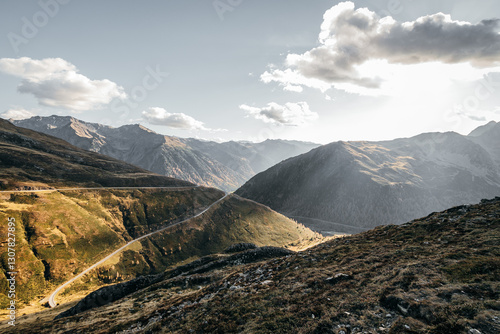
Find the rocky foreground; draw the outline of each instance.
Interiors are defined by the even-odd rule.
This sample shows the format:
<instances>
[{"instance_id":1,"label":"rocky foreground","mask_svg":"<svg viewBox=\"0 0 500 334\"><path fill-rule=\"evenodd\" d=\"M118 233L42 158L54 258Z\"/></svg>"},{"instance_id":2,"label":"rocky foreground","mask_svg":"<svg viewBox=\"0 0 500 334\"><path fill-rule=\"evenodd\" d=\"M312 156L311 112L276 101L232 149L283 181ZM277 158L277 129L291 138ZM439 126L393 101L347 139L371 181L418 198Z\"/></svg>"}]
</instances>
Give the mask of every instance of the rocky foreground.
<instances>
[{"instance_id":1,"label":"rocky foreground","mask_svg":"<svg viewBox=\"0 0 500 334\"><path fill-rule=\"evenodd\" d=\"M125 286L110 288L94 293L94 301L82 308L77 306L54 320L20 321L15 332L34 333L345 333L500 333L500 197L479 204L456 207L400 226L389 225L359 234L330 241L303 252L295 253L242 248L234 248L235 253L210 256L154 277L142 278L133 289ZM124 297L114 301L109 296L120 291Z\"/></svg>"}]
</instances>

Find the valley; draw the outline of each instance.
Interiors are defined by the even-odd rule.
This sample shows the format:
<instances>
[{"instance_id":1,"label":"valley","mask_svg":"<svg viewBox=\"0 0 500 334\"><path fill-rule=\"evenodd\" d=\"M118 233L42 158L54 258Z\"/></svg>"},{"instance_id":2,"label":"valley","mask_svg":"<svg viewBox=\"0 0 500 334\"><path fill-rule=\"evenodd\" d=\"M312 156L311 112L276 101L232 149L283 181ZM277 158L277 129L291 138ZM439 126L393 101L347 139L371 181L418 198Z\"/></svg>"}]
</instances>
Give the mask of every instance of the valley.
<instances>
[{"instance_id":1,"label":"valley","mask_svg":"<svg viewBox=\"0 0 500 334\"><path fill-rule=\"evenodd\" d=\"M433 208L497 193L498 178L495 145L486 145L496 127L490 125L469 139L456 134L429 134L386 142L341 142L329 144L283 162L254 177L234 194L156 174L108 157L72 146L60 139L0 122L0 156L7 157L0 161L0 221L15 219L17 270L16 278L18 315L16 329L26 333L83 332L108 333L133 331L183 333L187 330L231 333L246 332L273 333L277 331L326 333L376 331L400 332L409 327L419 332L434 331L450 328L458 332L474 328L488 334L497 331L498 247L499 198L484 200L478 205L464 205L403 224L405 217L409 220ZM2 252L1 282L7 282L7 253ZM0 289L0 305L6 311L8 286L4 284ZM279 202L295 209L284 211L289 217L272 210ZM261 198L251 196L246 191L258 187ZM327 239L307 227L336 237ZM342 214L334 222L326 213ZM12 329L3 323L0 328L7 333ZM456 297L457 290L466 291L466 296ZM6 234L7 225L2 225L0 233Z\"/></svg>"}]
</instances>

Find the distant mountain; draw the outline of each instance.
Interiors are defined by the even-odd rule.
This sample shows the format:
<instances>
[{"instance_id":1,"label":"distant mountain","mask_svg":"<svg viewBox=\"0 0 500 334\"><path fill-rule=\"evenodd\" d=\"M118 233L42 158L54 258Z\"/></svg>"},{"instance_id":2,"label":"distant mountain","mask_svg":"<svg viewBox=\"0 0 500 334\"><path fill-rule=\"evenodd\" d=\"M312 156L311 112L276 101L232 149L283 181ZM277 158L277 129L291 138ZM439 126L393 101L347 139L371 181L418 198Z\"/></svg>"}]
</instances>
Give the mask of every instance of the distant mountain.
<instances>
[{"instance_id":1,"label":"distant mountain","mask_svg":"<svg viewBox=\"0 0 500 334\"><path fill-rule=\"evenodd\" d=\"M194 183L228 189L237 187L246 177L237 173L205 155L192 149L178 138L160 135L140 125L126 125L118 128L114 128L94 123L88 123L69 117L50 116L52 117L34 117L28 120L14 121L16 125L55 136L83 149L103 154L129 163L156 173L185 180Z\"/></svg>"},{"instance_id":2,"label":"distant mountain","mask_svg":"<svg viewBox=\"0 0 500 334\"><path fill-rule=\"evenodd\" d=\"M78 147L103 154L132 164L159 174L177 178L202 185L218 187L227 191L235 190L255 174L262 171L287 158L304 153L318 146L317 144L279 140L267 141L258 144L238 142L219 143L194 139L185 139L158 134L140 125L127 125L115 128L95 123L87 123L71 117L52 116L48 117L37 117L13 122L17 125L61 138Z\"/></svg>"},{"instance_id":3,"label":"distant mountain","mask_svg":"<svg viewBox=\"0 0 500 334\"><path fill-rule=\"evenodd\" d=\"M486 125L478 128L471 132L468 136L468 138L475 142L479 144L488 151L497 164L500 165L500 123L491 122Z\"/></svg>"},{"instance_id":4,"label":"distant mountain","mask_svg":"<svg viewBox=\"0 0 500 334\"><path fill-rule=\"evenodd\" d=\"M66 186L92 187L107 186L191 186L194 184L188 182L159 175L112 158L75 147L58 138L16 126L5 120L0 119L0 189L33 188L55 186L62 184Z\"/></svg>"},{"instance_id":5,"label":"distant mountain","mask_svg":"<svg viewBox=\"0 0 500 334\"><path fill-rule=\"evenodd\" d=\"M243 171L246 176L250 175L247 180L254 175L263 171L286 159L305 153L321 145L318 144L298 141L278 140L267 140L261 143L241 142L229 141L231 142L220 143L190 139L180 139L191 147L200 151L215 159L224 165L236 171Z\"/></svg>"},{"instance_id":6,"label":"distant mountain","mask_svg":"<svg viewBox=\"0 0 500 334\"><path fill-rule=\"evenodd\" d=\"M498 156L500 127L496 122L465 137L456 133L428 133L411 138L380 142L338 142L320 147L300 156L289 159L257 175L235 192L239 195L264 204L318 231L328 232L354 232L386 224L398 224L451 206L478 201L482 198L500 196L500 167Z\"/></svg>"}]
</instances>

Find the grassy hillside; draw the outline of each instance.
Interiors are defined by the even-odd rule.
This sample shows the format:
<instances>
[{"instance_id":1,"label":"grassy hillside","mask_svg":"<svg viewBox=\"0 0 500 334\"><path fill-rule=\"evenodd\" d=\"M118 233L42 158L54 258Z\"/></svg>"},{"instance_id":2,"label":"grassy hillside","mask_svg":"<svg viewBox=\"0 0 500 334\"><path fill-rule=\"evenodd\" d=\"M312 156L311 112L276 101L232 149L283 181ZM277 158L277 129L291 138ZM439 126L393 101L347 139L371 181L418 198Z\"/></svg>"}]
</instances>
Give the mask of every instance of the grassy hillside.
<instances>
[{"instance_id":1,"label":"grassy hillside","mask_svg":"<svg viewBox=\"0 0 500 334\"><path fill-rule=\"evenodd\" d=\"M8 217L16 218L17 259L18 267L18 291L19 302L27 303L43 298L49 291L134 238L156 230L173 222L192 216L222 197L223 193L215 189L195 188L181 191L150 190L98 190L53 192L24 195L18 194L0 194L0 220L7 222ZM232 196L197 219L187 222L136 243L62 293L63 301L71 300L76 291L90 291L101 285L127 280L142 275L161 272L170 266L206 255L218 252L237 242L252 242L258 245L281 246L314 239L319 237L311 231L281 215L253 202ZM0 275L3 283L7 269L7 248L2 248L2 270ZM5 283L0 288L0 303L3 308L8 301L6 295L7 287ZM0 233L6 233L7 223L0 226Z\"/></svg>"},{"instance_id":2,"label":"grassy hillside","mask_svg":"<svg viewBox=\"0 0 500 334\"><path fill-rule=\"evenodd\" d=\"M389 225L356 235L333 240L300 253L275 255L272 259L259 258L257 253L242 252L236 257L208 257L160 276L150 277L141 281L134 281L134 285L102 289L98 295L105 298L107 293L115 291L128 292L128 296L107 305L79 313L77 309L75 315L53 320L57 310L40 314L35 318L21 318L18 330L28 333L78 332L111 333L120 331L150 333L391 333L479 333L492 334L500 332L500 242L500 197L477 205L456 207L400 226Z\"/></svg>"},{"instance_id":3,"label":"grassy hillside","mask_svg":"<svg viewBox=\"0 0 500 334\"><path fill-rule=\"evenodd\" d=\"M47 291L66 280L134 238L184 218L189 217L215 201L223 195L221 191L205 188L195 188L177 191L159 190L125 190L73 191L27 194L0 194L0 221L5 222L11 217L16 218L16 239L19 301L26 303L43 296ZM0 305L3 307L7 301L6 295L5 274L7 267L7 247L1 247L1 267L0 276L2 284L0 287ZM0 233L6 235L8 224L0 224ZM136 275L145 272L136 270L131 275Z\"/></svg>"},{"instance_id":4,"label":"grassy hillside","mask_svg":"<svg viewBox=\"0 0 500 334\"><path fill-rule=\"evenodd\" d=\"M95 271L64 291L62 296L69 296L77 290L90 290L104 283L109 283L125 281L141 275L162 272L170 267L197 259L204 256L220 252L234 244L243 242L256 244L258 246L287 246L292 248L296 244L306 245L316 243L321 239L320 235L271 210L256 203L232 195L202 216L137 242L132 245L125 251L117 255Z\"/></svg>"},{"instance_id":5,"label":"grassy hillside","mask_svg":"<svg viewBox=\"0 0 500 334\"><path fill-rule=\"evenodd\" d=\"M161 270L190 258L195 258L219 252L235 243L244 242L254 243L259 246L283 246L306 239L315 239L319 236L301 225L297 224L284 216L255 203L241 198L233 194L226 200L212 209L205 215L156 235L141 242L141 254L148 254L149 264L154 266L157 270ZM133 256L134 251L130 251L127 256Z\"/></svg>"}]
</instances>

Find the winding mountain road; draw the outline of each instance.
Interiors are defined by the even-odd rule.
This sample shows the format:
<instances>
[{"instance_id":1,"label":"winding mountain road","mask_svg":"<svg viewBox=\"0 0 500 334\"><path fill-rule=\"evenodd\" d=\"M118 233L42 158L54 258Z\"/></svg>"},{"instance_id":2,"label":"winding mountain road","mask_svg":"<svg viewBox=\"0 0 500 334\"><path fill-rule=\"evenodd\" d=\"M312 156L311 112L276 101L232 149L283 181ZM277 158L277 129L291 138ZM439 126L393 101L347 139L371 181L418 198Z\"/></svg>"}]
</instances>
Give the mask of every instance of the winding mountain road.
<instances>
[{"instance_id":1,"label":"winding mountain road","mask_svg":"<svg viewBox=\"0 0 500 334\"><path fill-rule=\"evenodd\" d=\"M199 213L193 216L172 224L165 227L132 240L112 253L86 269L76 276L67 281L58 287L48 298L48 303L51 308L57 306L55 298L60 291L94 269L125 249L132 244L143 239L166 230L172 227L186 222L202 215L214 206L224 200L229 194L225 192L225 196L216 201ZM33 190L20 190L0 191L0 193L21 193L44 192L67 191L94 190L125 190L144 189L177 190L191 189L201 187L198 185L193 186L175 187L104 187L82 188L45 189Z\"/></svg>"},{"instance_id":2,"label":"winding mountain road","mask_svg":"<svg viewBox=\"0 0 500 334\"><path fill-rule=\"evenodd\" d=\"M202 215L214 206L224 200L229 194L225 193L227 194L212 204L196 215L183 220L172 224L160 229L137 238L129 242L115 251L91 266L86 269L76 276L61 285L49 296L48 303L51 308L57 306L55 299L56 295L63 289L89 272L105 262L115 255L119 253L126 248L135 242L136 242L155 234L166 230L174 226L181 224L198 217Z\"/></svg>"}]
</instances>

